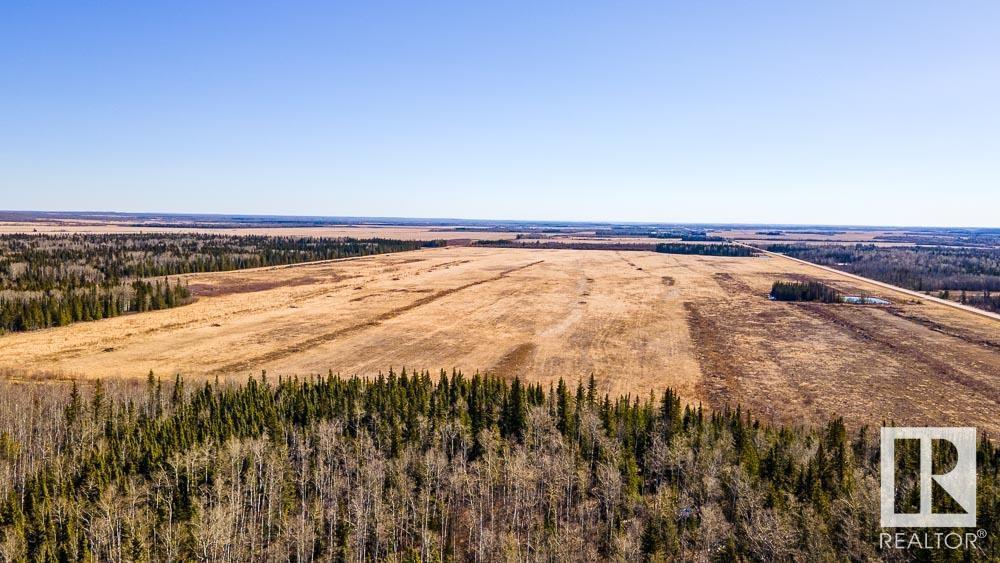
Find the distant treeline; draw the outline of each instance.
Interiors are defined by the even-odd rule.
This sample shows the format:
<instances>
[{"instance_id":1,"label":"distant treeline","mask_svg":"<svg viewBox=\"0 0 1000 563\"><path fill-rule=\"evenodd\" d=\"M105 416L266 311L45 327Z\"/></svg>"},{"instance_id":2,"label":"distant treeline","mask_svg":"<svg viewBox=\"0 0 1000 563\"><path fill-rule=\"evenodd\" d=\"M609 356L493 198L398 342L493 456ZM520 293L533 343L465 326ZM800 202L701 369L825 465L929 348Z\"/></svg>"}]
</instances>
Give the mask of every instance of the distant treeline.
<instances>
[{"instance_id":1,"label":"distant treeline","mask_svg":"<svg viewBox=\"0 0 1000 563\"><path fill-rule=\"evenodd\" d=\"M846 234L846 231L826 230L794 230L792 231L787 231L787 234L792 235L825 235L830 236ZM764 231L756 231L755 234L769 236L781 236L786 234L786 231L778 230L768 230Z\"/></svg>"},{"instance_id":2,"label":"distant treeline","mask_svg":"<svg viewBox=\"0 0 1000 563\"><path fill-rule=\"evenodd\" d=\"M708 235L704 234L691 234L689 235L682 235L680 238L681 241L698 241L719 242L723 242L727 240L725 237Z\"/></svg>"},{"instance_id":3,"label":"distant treeline","mask_svg":"<svg viewBox=\"0 0 1000 563\"><path fill-rule=\"evenodd\" d=\"M173 307L188 302L191 298L185 285L167 278L186 273L222 271L411 250L429 243L381 239L359 240L353 239L185 234L75 234L71 235L0 235L0 332L29 330L117 316L121 314Z\"/></svg>"},{"instance_id":4,"label":"distant treeline","mask_svg":"<svg viewBox=\"0 0 1000 563\"><path fill-rule=\"evenodd\" d=\"M655 248L656 252L676 254L740 257L749 257L758 255L760 252L755 249L745 246L733 244L696 244L674 243L658 243Z\"/></svg>"},{"instance_id":5,"label":"distant treeline","mask_svg":"<svg viewBox=\"0 0 1000 563\"><path fill-rule=\"evenodd\" d=\"M252 379L242 386L161 382L150 374L147 384L81 387L0 383L0 559L7 561L600 561L865 561L928 556L937 554L879 549L878 432L847 428L839 418L817 428L768 425L739 408L710 412L684 403L672 390L646 397L598 395L596 383L547 387L491 377L403 372L375 378ZM1000 556L1000 516L1000 451L984 437L978 444L978 527L988 533L975 555L990 561ZM918 508L920 448L898 446L897 496L900 512ZM935 452L935 467L955 463L946 447Z\"/></svg>"},{"instance_id":6,"label":"distant treeline","mask_svg":"<svg viewBox=\"0 0 1000 563\"><path fill-rule=\"evenodd\" d=\"M907 231L880 235L874 237L876 241L889 242L912 243L922 245L934 245L995 248L1000 246L1000 229L936 229Z\"/></svg>"},{"instance_id":7,"label":"distant treeline","mask_svg":"<svg viewBox=\"0 0 1000 563\"><path fill-rule=\"evenodd\" d=\"M627 237L637 237L667 239L679 239L683 241L725 241L726 239L722 237L708 235L705 231L701 230L682 229L672 230L650 229L622 228L615 229L600 229L595 231L596 236L602 238Z\"/></svg>"},{"instance_id":8,"label":"distant treeline","mask_svg":"<svg viewBox=\"0 0 1000 563\"><path fill-rule=\"evenodd\" d=\"M766 248L771 251L778 252L815 263L834 267L855 274L917 291L936 292L948 290L953 295L965 294L964 302L992 311L1000 311L1000 302L994 294L1000 292L1000 248L913 247L862 245L830 245L770 244Z\"/></svg>"},{"instance_id":9,"label":"distant treeline","mask_svg":"<svg viewBox=\"0 0 1000 563\"><path fill-rule=\"evenodd\" d=\"M624 242L620 243L610 242L563 242L552 240L535 240L519 239L515 240L508 239L504 240L482 240L472 243L476 246L507 248L542 249L587 250L647 251L655 251L655 245L648 243L634 243Z\"/></svg>"},{"instance_id":10,"label":"distant treeline","mask_svg":"<svg viewBox=\"0 0 1000 563\"><path fill-rule=\"evenodd\" d=\"M778 281L773 284L770 292L770 296L777 301L817 301L825 303L837 303L843 300L841 295L834 289L826 285L815 281L799 282L786 282Z\"/></svg>"}]
</instances>

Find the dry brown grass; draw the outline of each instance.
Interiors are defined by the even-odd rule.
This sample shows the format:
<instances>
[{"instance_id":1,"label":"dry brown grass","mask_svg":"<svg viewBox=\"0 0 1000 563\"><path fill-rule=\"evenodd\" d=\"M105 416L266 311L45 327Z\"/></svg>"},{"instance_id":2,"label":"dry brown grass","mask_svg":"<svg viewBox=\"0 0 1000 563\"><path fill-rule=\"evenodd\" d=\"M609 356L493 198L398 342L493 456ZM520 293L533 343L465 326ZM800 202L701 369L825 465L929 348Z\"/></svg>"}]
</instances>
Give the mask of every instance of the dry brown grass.
<instances>
[{"instance_id":1,"label":"dry brown grass","mask_svg":"<svg viewBox=\"0 0 1000 563\"><path fill-rule=\"evenodd\" d=\"M241 378L264 369L273 375L327 373L373 375L387 366L493 372L507 377L519 375L547 384L563 377L574 382L595 373L602 392L643 394L672 385L687 399L717 405L740 402L765 417L792 422L817 421L839 412L852 424L879 423L974 425L992 432L1000 431L1000 341L997 322L778 257L734 258L667 255L643 252L502 249L453 247L298 266L190 276L190 284L202 297L185 307L36 332L0 336L0 372L22 376L142 376L150 369L167 378L174 373ZM817 278L847 291L863 291L893 300L891 308L769 302L766 293L775 279Z\"/></svg>"}]
</instances>

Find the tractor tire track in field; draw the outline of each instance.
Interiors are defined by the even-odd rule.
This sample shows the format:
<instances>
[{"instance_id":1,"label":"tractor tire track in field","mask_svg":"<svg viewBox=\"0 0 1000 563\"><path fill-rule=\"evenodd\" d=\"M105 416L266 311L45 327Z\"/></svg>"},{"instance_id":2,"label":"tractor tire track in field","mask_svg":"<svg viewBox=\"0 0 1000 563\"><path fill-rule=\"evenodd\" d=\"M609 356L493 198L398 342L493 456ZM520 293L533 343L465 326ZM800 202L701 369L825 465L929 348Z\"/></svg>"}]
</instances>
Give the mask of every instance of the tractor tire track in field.
<instances>
[{"instance_id":1,"label":"tractor tire track in field","mask_svg":"<svg viewBox=\"0 0 1000 563\"><path fill-rule=\"evenodd\" d=\"M913 366L914 370L929 371L937 378L954 382L1000 406L1000 392L985 381L974 378L957 370L949 363L926 353L921 347L895 338L865 326L839 311L841 307L815 303L803 303L798 305L813 316L842 329L858 341L877 345L890 355Z\"/></svg>"},{"instance_id":2,"label":"tractor tire track in field","mask_svg":"<svg viewBox=\"0 0 1000 563\"><path fill-rule=\"evenodd\" d=\"M699 394L707 399L711 405L718 407L726 404L739 402L741 398L740 389L740 382L744 375L736 361L737 356L736 351L729 348L723 339L724 333L715 321L693 302L684 302L683 306L687 314L687 321L689 333L694 344L695 355L702 372L702 380L699 384Z\"/></svg>"},{"instance_id":3,"label":"tractor tire track in field","mask_svg":"<svg viewBox=\"0 0 1000 563\"><path fill-rule=\"evenodd\" d=\"M258 366L293 355L334 340L355 334L364 330L378 326L383 322L395 318L415 309L449 296L457 292L487 283L500 280L513 273L524 270L544 262L541 260L505 270L492 277L467 283L453 288L442 290L416 300L408 304L383 312L364 322L334 330L270 352L235 363L231 363L212 370L212 374L223 375L243 371L253 366Z\"/></svg>"},{"instance_id":4,"label":"tractor tire track in field","mask_svg":"<svg viewBox=\"0 0 1000 563\"><path fill-rule=\"evenodd\" d=\"M883 309L885 312L899 318L918 324L938 333L958 339L971 344L980 346L1000 352L1000 341L972 336L963 332L934 321L923 316L907 313L896 307L888 307Z\"/></svg>"}]
</instances>

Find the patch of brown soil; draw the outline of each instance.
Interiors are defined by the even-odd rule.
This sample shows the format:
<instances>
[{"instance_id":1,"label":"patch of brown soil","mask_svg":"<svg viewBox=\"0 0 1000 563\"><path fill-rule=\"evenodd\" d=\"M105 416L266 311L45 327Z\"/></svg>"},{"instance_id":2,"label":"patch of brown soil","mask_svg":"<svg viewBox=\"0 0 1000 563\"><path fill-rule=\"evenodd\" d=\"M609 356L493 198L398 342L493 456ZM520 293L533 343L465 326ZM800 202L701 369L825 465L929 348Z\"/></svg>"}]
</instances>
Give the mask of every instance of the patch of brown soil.
<instances>
[{"instance_id":1,"label":"patch of brown soil","mask_svg":"<svg viewBox=\"0 0 1000 563\"><path fill-rule=\"evenodd\" d=\"M690 335L694 345L694 352L704 377L699 385L699 394L709 399L712 404L721 405L736 401L739 397L741 373L739 365L735 361L736 355L723 339L724 331L695 304L691 302L684 302L684 308L687 314L687 321Z\"/></svg>"},{"instance_id":2,"label":"patch of brown soil","mask_svg":"<svg viewBox=\"0 0 1000 563\"><path fill-rule=\"evenodd\" d=\"M754 293L753 288L749 286L746 282L729 273L715 273L712 277L721 288L732 294L750 294Z\"/></svg>"},{"instance_id":3,"label":"patch of brown soil","mask_svg":"<svg viewBox=\"0 0 1000 563\"><path fill-rule=\"evenodd\" d=\"M512 379L517 376L523 377L526 375L525 370L530 364L538 347L533 343L527 342L514 347L504 354L488 372L494 375L508 379Z\"/></svg>"},{"instance_id":4,"label":"patch of brown soil","mask_svg":"<svg viewBox=\"0 0 1000 563\"><path fill-rule=\"evenodd\" d=\"M238 278L224 279L217 283L197 283L189 284L188 288L194 297L210 297L234 294L250 293L282 287L290 287L316 284L319 280L312 277L301 277L288 280L244 279ZM339 281L347 278L334 276L327 279L327 281Z\"/></svg>"}]
</instances>

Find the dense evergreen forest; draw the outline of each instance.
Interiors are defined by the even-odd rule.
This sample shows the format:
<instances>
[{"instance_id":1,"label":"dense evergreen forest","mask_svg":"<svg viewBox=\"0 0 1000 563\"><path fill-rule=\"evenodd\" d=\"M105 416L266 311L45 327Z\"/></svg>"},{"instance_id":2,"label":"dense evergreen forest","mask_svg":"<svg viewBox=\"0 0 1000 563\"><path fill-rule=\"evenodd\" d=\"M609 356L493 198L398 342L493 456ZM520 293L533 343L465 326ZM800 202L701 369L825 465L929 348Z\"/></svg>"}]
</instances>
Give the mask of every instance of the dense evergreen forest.
<instances>
[{"instance_id":1,"label":"dense evergreen forest","mask_svg":"<svg viewBox=\"0 0 1000 563\"><path fill-rule=\"evenodd\" d=\"M820 427L778 426L762 422L739 408L711 412L683 403L669 389L657 397L601 397L594 383L548 387L475 375L403 372L371 380L318 377L307 379L253 378L241 385L156 379L81 386L0 384L0 559L7 561L306 561L695 560L710 561L961 560L1000 557L1000 450L984 438L978 445L979 494L978 525L989 534L976 552L881 549L879 543L877 430L849 429L838 418ZM899 506L915 507L918 449L902 447L899 452ZM934 463L949 463L945 452Z\"/></svg>"},{"instance_id":2,"label":"dense evergreen forest","mask_svg":"<svg viewBox=\"0 0 1000 563\"><path fill-rule=\"evenodd\" d=\"M760 253L752 248L746 246L733 244L691 244L690 243L663 243L657 244L655 248L656 252L675 254L717 256L742 257L748 257L755 256Z\"/></svg>"},{"instance_id":3,"label":"dense evergreen forest","mask_svg":"<svg viewBox=\"0 0 1000 563\"><path fill-rule=\"evenodd\" d=\"M429 243L381 239L359 240L354 239L182 234L76 234L72 235L0 235L0 333L29 330L111 317L126 313L160 309L184 304L191 299L184 283L168 278L181 274L271 266L416 249Z\"/></svg>"},{"instance_id":4,"label":"dense evergreen forest","mask_svg":"<svg viewBox=\"0 0 1000 563\"><path fill-rule=\"evenodd\" d=\"M772 286L770 293L770 297L778 301L817 301L825 303L837 303L843 300L841 295L834 289L826 285L815 281L801 282L788 282L776 281Z\"/></svg>"},{"instance_id":5,"label":"dense evergreen forest","mask_svg":"<svg viewBox=\"0 0 1000 563\"><path fill-rule=\"evenodd\" d=\"M993 311L1000 311L1000 270L1000 248L914 247L881 247L869 244L859 244L851 246L821 245L771 244L766 249L812 262L834 267L851 273L918 291L937 292L947 298L958 298L961 302Z\"/></svg>"}]
</instances>

